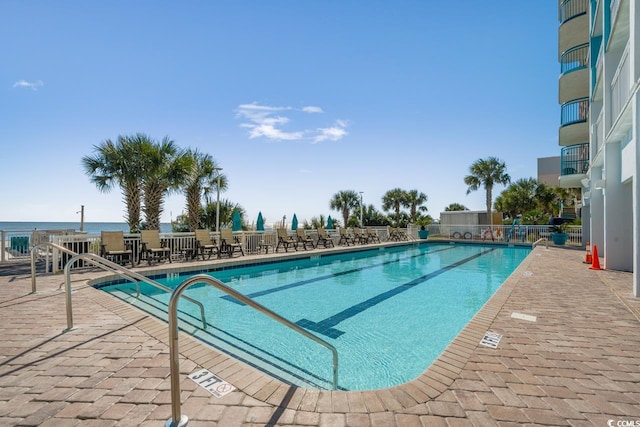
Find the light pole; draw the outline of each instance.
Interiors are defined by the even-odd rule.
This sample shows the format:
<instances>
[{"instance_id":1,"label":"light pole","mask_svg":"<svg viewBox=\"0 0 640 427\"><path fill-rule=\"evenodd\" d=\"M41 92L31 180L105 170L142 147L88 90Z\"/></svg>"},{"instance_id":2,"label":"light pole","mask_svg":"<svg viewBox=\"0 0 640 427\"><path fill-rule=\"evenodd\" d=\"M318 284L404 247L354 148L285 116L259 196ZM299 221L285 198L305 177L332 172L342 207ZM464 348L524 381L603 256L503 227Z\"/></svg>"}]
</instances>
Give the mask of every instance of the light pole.
<instances>
[{"instance_id":1,"label":"light pole","mask_svg":"<svg viewBox=\"0 0 640 427\"><path fill-rule=\"evenodd\" d=\"M216 167L215 166L214 170L217 171L217 194L216 215L216 233L219 233L219 225L220 219L219 221L220 209L220 194L221 174L222 168Z\"/></svg>"},{"instance_id":2,"label":"light pole","mask_svg":"<svg viewBox=\"0 0 640 427\"><path fill-rule=\"evenodd\" d=\"M359 192L360 196L360 227L363 227L363 192L361 191Z\"/></svg>"}]
</instances>

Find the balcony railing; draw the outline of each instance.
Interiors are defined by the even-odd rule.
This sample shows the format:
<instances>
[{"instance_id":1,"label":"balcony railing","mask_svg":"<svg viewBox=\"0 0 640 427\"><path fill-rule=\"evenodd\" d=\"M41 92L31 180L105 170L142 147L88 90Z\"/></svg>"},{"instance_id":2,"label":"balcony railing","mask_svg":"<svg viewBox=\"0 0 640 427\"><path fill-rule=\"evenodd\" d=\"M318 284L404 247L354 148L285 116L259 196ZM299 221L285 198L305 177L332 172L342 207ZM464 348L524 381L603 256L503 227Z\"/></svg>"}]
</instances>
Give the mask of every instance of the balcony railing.
<instances>
[{"instance_id":1,"label":"balcony railing","mask_svg":"<svg viewBox=\"0 0 640 427\"><path fill-rule=\"evenodd\" d=\"M563 53L560 60L561 66L561 75L578 69L582 69L586 68L589 50L589 44L587 43L582 45L574 47L568 50Z\"/></svg>"},{"instance_id":2,"label":"balcony railing","mask_svg":"<svg viewBox=\"0 0 640 427\"><path fill-rule=\"evenodd\" d=\"M579 174L585 174L588 172L589 164L589 143L583 143L565 147L561 151L561 176Z\"/></svg>"},{"instance_id":3,"label":"balcony railing","mask_svg":"<svg viewBox=\"0 0 640 427\"><path fill-rule=\"evenodd\" d=\"M581 15L585 15L588 10L589 0L565 0L560 3L559 8L559 17L560 25L567 21Z\"/></svg>"},{"instance_id":4,"label":"balcony railing","mask_svg":"<svg viewBox=\"0 0 640 427\"><path fill-rule=\"evenodd\" d=\"M629 56L629 44L628 44L623 54L622 58L611 83L611 117L614 122L622 111L629 99L629 95L631 87L631 76Z\"/></svg>"},{"instance_id":5,"label":"balcony railing","mask_svg":"<svg viewBox=\"0 0 640 427\"><path fill-rule=\"evenodd\" d=\"M583 98L572 101L566 103L561 106L561 126L564 126L577 123L586 122L588 118L589 106L588 102L588 98Z\"/></svg>"}]
</instances>

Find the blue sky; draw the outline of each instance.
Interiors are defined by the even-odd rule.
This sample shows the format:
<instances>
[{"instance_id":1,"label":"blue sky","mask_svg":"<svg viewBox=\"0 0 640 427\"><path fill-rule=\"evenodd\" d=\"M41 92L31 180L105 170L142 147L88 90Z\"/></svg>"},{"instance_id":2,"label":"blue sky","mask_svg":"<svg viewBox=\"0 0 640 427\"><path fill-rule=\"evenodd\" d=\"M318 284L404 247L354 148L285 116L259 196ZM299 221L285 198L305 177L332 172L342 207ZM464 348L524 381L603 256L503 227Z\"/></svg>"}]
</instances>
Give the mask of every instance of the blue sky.
<instances>
[{"instance_id":1,"label":"blue sky","mask_svg":"<svg viewBox=\"0 0 640 427\"><path fill-rule=\"evenodd\" d=\"M557 102L557 1L462 0L457 2L427 1L182 1L43 1L3 0L0 4L0 137L2 172L0 221L78 221L80 205L85 205L86 221L123 221L124 206L120 192L100 193L82 171L80 159L105 139L141 132L159 140L167 135L179 145L207 152L224 168L230 187L222 196L244 206L250 223L261 210L268 224L296 214L300 221L319 215L341 216L328 208L331 196L341 190L363 191L363 201L380 209L383 193L396 187L427 193L429 214L437 218L447 205L455 201L475 210L484 210L484 191L467 194L463 178L475 160L493 155L505 161L512 180L537 176L537 158L558 155L559 106ZM184 210L184 197L175 194L167 199L163 221L168 221Z\"/></svg>"}]
</instances>

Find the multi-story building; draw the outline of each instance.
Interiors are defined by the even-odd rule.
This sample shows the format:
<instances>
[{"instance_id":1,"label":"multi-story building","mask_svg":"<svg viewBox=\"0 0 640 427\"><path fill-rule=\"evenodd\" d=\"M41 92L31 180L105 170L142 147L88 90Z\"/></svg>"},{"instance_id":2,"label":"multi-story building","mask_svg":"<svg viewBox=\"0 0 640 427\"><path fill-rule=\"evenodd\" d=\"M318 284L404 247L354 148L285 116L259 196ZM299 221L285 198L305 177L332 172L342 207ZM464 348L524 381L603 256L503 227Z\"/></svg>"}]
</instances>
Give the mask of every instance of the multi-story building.
<instances>
[{"instance_id":1,"label":"multi-story building","mask_svg":"<svg viewBox=\"0 0 640 427\"><path fill-rule=\"evenodd\" d=\"M562 146L559 185L565 188L581 188L583 196L583 237L598 247L599 255L604 257L604 268L634 272L634 296L640 297L640 277L638 268L640 260L640 160L638 125L640 121L640 3L636 0L559 0L559 57L561 68L559 83L559 101L561 105L561 121L558 144Z\"/></svg>"}]
</instances>

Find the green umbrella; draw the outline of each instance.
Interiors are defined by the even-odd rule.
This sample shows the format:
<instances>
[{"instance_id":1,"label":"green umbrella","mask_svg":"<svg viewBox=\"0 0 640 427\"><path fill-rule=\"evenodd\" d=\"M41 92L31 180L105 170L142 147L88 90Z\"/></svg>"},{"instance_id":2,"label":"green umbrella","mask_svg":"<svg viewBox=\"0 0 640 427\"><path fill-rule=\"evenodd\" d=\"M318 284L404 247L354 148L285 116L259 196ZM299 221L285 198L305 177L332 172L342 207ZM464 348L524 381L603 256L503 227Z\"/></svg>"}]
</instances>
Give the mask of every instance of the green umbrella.
<instances>
[{"instance_id":1,"label":"green umbrella","mask_svg":"<svg viewBox=\"0 0 640 427\"><path fill-rule=\"evenodd\" d=\"M258 217L256 224L256 230L259 231L264 231L264 221L261 212L259 212Z\"/></svg>"},{"instance_id":2,"label":"green umbrella","mask_svg":"<svg viewBox=\"0 0 640 427\"><path fill-rule=\"evenodd\" d=\"M232 231L238 231L242 230L242 222L239 211L235 209L233 214L232 221Z\"/></svg>"},{"instance_id":3,"label":"green umbrella","mask_svg":"<svg viewBox=\"0 0 640 427\"><path fill-rule=\"evenodd\" d=\"M326 229L333 229L333 221L330 215L329 215L327 219L327 222Z\"/></svg>"},{"instance_id":4,"label":"green umbrella","mask_svg":"<svg viewBox=\"0 0 640 427\"><path fill-rule=\"evenodd\" d=\"M298 220L296 215L295 212L292 219L291 228L292 230L296 230L298 227Z\"/></svg>"}]
</instances>

